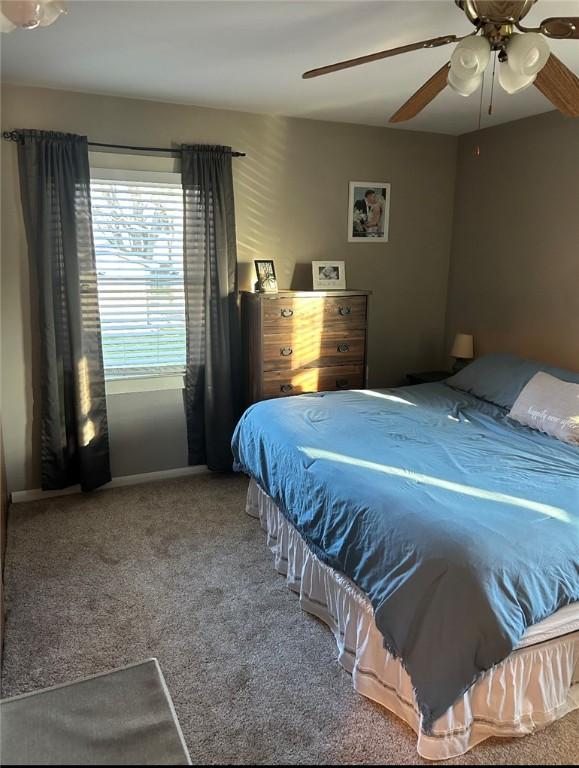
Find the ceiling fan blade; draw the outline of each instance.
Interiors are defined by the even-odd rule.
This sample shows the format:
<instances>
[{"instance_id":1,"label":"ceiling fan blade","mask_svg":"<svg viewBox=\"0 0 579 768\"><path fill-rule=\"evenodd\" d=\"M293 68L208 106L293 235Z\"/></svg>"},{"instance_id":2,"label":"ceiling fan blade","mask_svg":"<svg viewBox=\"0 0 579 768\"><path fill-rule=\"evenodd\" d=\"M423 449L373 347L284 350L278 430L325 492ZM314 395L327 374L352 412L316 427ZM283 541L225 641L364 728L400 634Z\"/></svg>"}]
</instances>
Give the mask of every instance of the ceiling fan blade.
<instances>
[{"instance_id":1,"label":"ceiling fan blade","mask_svg":"<svg viewBox=\"0 0 579 768\"><path fill-rule=\"evenodd\" d=\"M387 50L340 62L305 72L302 76L304 79L308 79L371 62L383 59L400 54L424 48L433 48L455 42L461 39L454 35L447 35Z\"/></svg>"},{"instance_id":2,"label":"ceiling fan blade","mask_svg":"<svg viewBox=\"0 0 579 768\"><path fill-rule=\"evenodd\" d=\"M564 115L570 117L579 117L579 78L555 56L551 54L545 65L537 75L534 84L545 97Z\"/></svg>"},{"instance_id":3,"label":"ceiling fan blade","mask_svg":"<svg viewBox=\"0 0 579 768\"><path fill-rule=\"evenodd\" d=\"M557 39L579 39L579 17L558 17L556 18L548 18L541 22L540 26L540 30L546 37Z\"/></svg>"},{"instance_id":4,"label":"ceiling fan blade","mask_svg":"<svg viewBox=\"0 0 579 768\"><path fill-rule=\"evenodd\" d=\"M428 105L447 85L448 72L450 68L450 63L445 63L429 80L425 82L395 114L390 118L389 123L395 123L402 122L410 119L414 117Z\"/></svg>"}]
</instances>

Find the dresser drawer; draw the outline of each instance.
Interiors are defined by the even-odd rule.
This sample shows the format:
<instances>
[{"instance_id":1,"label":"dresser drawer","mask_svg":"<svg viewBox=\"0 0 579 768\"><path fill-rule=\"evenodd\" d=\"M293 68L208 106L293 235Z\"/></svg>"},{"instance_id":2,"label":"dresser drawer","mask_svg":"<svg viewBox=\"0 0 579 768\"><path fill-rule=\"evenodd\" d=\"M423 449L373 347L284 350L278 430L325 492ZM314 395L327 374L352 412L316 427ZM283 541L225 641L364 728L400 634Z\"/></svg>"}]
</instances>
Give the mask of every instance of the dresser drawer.
<instances>
[{"instance_id":1,"label":"dresser drawer","mask_svg":"<svg viewBox=\"0 0 579 768\"><path fill-rule=\"evenodd\" d=\"M366 328L366 296L314 297L310 298L300 297L279 297L263 300L263 321L265 329L275 328L281 330L287 327L310 327L314 325L320 329L326 327L328 323L347 328Z\"/></svg>"},{"instance_id":2,"label":"dresser drawer","mask_svg":"<svg viewBox=\"0 0 579 768\"><path fill-rule=\"evenodd\" d=\"M359 389L364 387L364 374L362 365L348 365L323 368L309 368L300 370L278 371L268 371L263 374L263 395L267 398L273 398L299 394L307 392L326 391L331 391L343 389Z\"/></svg>"},{"instance_id":3,"label":"dresser drawer","mask_svg":"<svg viewBox=\"0 0 579 768\"><path fill-rule=\"evenodd\" d=\"M307 328L290 330L283 333L276 333L266 330L263 337L263 371L283 369L290 369L327 366L357 363L363 363L365 354L365 330L326 330L322 335L318 326Z\"/></svg>"}]
</instances>

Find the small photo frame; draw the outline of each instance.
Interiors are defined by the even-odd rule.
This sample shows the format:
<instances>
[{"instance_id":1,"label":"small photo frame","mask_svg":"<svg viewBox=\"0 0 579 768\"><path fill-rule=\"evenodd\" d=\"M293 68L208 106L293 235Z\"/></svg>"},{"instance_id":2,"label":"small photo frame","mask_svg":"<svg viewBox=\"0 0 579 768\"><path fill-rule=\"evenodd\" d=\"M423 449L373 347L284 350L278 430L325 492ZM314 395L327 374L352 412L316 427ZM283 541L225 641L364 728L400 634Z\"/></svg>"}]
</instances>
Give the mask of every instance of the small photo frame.
<instances>
[{"instance_id":1,"label":"small photo frame","mask_svg":"<svg viewBox=\"0 0 579 768\"><path fill-rule=\"evenodd\" d=\"M313 290L321 290L346 289L345 266L345 262L341 261L312 261L313 283Z\"/></svg>"},{"instance_id":2,"label":"small photo frame","mask_svg":"<svg viewBox=\"0 0 579 768\"><path fill-rule=\"evenodd\" d=\"M348 234L348 241L358 243L363 242L384 243L388 242L390 198L390 184L385 182L354 181L349 183Z\"/></svg>"},{"instance_id":3,"label":"small photo frame","mask_svg":"<svg viewBox=\"0 0 579 768\"><path fill-rule=\"evenodd\" d=\"M277 281L275 272L275 268L273 260L254 260L257 278L256 287L256 292L273 293L278 293L278 288Z\"/></svg>"}]
</instances>

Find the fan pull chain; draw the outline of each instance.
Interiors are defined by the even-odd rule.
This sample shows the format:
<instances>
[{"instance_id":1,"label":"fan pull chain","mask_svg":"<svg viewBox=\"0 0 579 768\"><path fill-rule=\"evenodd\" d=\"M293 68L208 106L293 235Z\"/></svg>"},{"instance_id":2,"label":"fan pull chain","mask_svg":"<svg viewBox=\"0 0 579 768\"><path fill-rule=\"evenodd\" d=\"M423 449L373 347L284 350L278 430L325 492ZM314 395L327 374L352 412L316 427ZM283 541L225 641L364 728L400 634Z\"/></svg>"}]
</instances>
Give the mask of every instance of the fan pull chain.
<instances>
[{"instance_id":1,"label":"fan pull chain","mask_svg":"<svg viewBox=\"0 0 579 768\"><path fill-rule=\"evenodd\" d=\"M482 118L483 97L484 93L485 77L486 72L485 72L482 79L481 86L481 91L479 104L478 127L479 132L481 128ZM481 152L480 151L480 146L478 142L474 153L477 158L480 157Z\"/></svg>"},{"instance_id":2,"label":"fan pull chain","mask_svg":"<svg viewBox=\"0 0 579 768\"><path fill-rule=\"evenodd\" d=\"M497 57L495 52L493 60L493 66L492 77L491 88L490 101L488 111L489 117L493 112L493 103L494 89L495 79L496 63Z\"/></svg>"}]
</instances>

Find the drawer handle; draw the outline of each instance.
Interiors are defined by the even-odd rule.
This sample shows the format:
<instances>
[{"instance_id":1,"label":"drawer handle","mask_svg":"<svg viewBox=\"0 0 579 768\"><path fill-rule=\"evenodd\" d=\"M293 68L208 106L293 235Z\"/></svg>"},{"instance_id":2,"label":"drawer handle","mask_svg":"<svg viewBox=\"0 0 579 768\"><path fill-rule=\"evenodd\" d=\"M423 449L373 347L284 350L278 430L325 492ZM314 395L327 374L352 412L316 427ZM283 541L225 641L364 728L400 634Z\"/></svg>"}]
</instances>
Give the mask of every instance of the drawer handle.
<instances>
[{"instance_id":1,"label":"drawer handle","mask_svg":"<svg viewBox=\"0 0 579 768\"><path fill-rule=\"evenodd\" d=\"M351 347L347 344L339 344L337 347L337 351L341 353L344 353L349 352L350 348Z\"/></svg>"},{"instance_id":2,"label":"drawer handle","mask_svg":"<svg viewBox=\"0 0 579 768\"><path fill-rule=\"evenodd\" d=\"M342 316L350 315L352 310L351 311L351 306L339 306L339 314Z\"/></svg>"},{"instance_id":3,"label":"drawer handle","mask_svg":"<svg viewBox=\"0 0 579 768\"><path fill-rule=\"evenodd\" d=\"M292 391L294 386L288 383L287 383L280 386L280 391L283 393L288 393Z\"/></svg>"},{"instance_id":4,"label":"drawer handle","mask_svg":"<svg viewBox=\"0 0 579 768\"><path fill-rule=\"evenodd\" d=\"M282 308L281 311L281 316L285 318L291 317L294 313L292 309L288 308Z\"/></svg>"},{"instance_id":5,"label":"drawer handle","mask_svg":"<svg viewBox=\"0 0 579 768\"><path fill-rule=\"evenodd\" d=\"M348 379L336 379L336 385L337 389L347 389L349 383Z\"/></svg>"},{"instance_id":6,"label":"drawer handle","mask_svg":"<svg viewBox=\"0 0 579 768\"><path fill-rule=\"evenodd\" d=\"M293 349L290 347L282 347L284 348L280 348L280 355L286 357L291 356L293 353Z\"/></svg>"}]
</instances>

